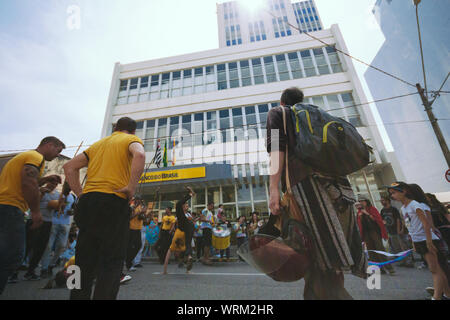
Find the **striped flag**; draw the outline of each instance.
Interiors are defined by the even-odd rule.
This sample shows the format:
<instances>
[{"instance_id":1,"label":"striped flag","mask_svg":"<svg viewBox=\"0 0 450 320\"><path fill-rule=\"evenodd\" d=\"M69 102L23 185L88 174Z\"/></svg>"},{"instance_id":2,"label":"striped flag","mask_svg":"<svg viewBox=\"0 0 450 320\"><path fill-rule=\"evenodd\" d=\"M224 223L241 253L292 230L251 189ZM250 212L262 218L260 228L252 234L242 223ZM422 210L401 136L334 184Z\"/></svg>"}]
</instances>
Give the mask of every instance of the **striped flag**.
<instances>
[{"instance_id":1,"label":"striped flag","mask_svg":"<svg viewBox=\"0 0 450 320\"><path fill-rule=\"evenodd\" d=\"M160 167L162 159L161 149L160 145L160 141L158 138L157 147L155 153L155 155L150 164L153 163L155 163L158 168Z\"/></svg>"}]
</instances>

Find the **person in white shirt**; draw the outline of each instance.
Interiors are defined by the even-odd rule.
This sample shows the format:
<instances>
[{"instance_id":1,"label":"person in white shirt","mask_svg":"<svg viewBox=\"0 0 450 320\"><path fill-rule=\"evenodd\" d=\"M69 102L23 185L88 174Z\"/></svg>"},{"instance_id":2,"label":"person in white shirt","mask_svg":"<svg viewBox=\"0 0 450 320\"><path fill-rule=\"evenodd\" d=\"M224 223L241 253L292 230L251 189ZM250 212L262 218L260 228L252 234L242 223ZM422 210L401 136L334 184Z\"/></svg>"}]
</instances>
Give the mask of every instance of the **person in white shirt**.
<instances>
[{"instance_id":1,"label":"person in white shirt","mask_svg":"<svg viewBox=\"0 0 450 320\"><path fill-rule=\"evenodd\" d=\"M432 275L435 291L432 300L450 299L450 289L445 270L449 269L448 268L447 260L444 254L438 250L440 246L439 239L436 234L432 231L432 227L423 209L423 206L414 200L409 185L403 182L397 182L388 187L388 191L392 199L399 201L403 204L401 211L405 219L410 221L409 233L412 239L415 251L420 254L423 255L428 264L429 269Z\"/></svg>"}]
</instances>

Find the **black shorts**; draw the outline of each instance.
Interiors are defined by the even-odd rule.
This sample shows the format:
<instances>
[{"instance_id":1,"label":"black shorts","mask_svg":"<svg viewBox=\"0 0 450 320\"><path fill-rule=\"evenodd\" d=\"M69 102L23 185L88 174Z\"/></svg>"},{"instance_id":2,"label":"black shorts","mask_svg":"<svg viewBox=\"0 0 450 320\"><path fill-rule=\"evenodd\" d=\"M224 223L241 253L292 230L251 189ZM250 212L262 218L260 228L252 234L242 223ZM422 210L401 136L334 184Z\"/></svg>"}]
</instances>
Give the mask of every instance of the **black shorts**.
<instances>
[{"instance_id":1,"label":"black shorts","mask_svg":"<svg viewBox=\"0 0 450 320\"><path fill-rule=\"evenodd\" d=\"M208 247L212 245L212 229L206 228L204 230L203 228L203 233L202 242L203 246Z\"/></svg>"},{"instance_id":2,"label":"black shorts","mask_svg":"<svg viewBox=\"0 0 450 320\"><path fill-rule=\"evenodd\" d=\"M414 242L414 245L416 252L423 256L428 252L426 241L421 241L419 242ZM441 247L440 240L433 240L434 247L435 246L438 250L438 252L440 252L439 248Z\"/></svg>"}]
</instances>

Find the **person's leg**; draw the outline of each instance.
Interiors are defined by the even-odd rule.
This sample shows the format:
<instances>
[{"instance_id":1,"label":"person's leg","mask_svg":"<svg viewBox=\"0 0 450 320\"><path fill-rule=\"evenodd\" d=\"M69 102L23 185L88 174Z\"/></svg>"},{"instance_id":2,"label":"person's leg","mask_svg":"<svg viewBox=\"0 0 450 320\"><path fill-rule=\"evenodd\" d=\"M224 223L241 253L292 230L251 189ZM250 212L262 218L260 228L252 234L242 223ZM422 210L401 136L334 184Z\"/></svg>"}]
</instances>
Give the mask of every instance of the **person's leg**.
<instances>
[{"instance_id":1,"label":"person's leg","mask_svg":"<svg viewBox=\"0 0 450 320\"><path fill-rule=\"evenodd\" d=\"M127 250L127 261L126 259L127 268L129 269L133 266L133 262L137 255L140 249L142 244L141 239L141 231L139 230L130 230L130 237L129 246Z\"/></svg>"},{"instance_id":2,"label":"person's leg","mask_svg":"<svg viewBox=\"0 0 450 320\"><path fill-rule=\"evenodd\" d=\"M424 259L426 260L429 269L432 275L434 287L434 292L433 299L440 300L444 291L444 290L449 291L448 286L447 279L438 262L436 254L430 252L424 253ZM445 292L447 296L450 296L450 292Z\"/></svg>"},{"instance_id":3,"label":"person's leg","mask_svg":"<svg viewBox=\"0 0 450 320\"><path fill-rule=\"evenodd\" d=\"M133 261L133 266L139 265L141 262L143 256L145 256L145 254L143 254L145 248L146 240L145 234L145 230L144 227L141 231L141 245L139 250L136 256Z\"/></svg>"},{"instance_id":4,"label":"person's leg","mask_svg":"<svg viewBox=\"0 0 450 320\"><path fill-rule=\"evenodd\" d=\"M129 226L130 208L127 200L116 196L103 194L99 202L99 213L97 224L103 223L102 228L97 232L100 240L99 254L99 262L97 270L97 276L93 298L97 300L112 300L116 299L119 291L120 285L121 272L125 261L127 246L127 242L129 235ZM140 241L140 230L138 230L138 240Z\"/></svg>"},{"instance_id":5,"label":"person's leg","mask_svg":"<svg viewBox=\"0 0 450 320\"><path fill-rule=\"evenodd\" d=\"M24 214L17 208L10 206L0 205L0 295L2 294L7 283L9 277L20 265L22 261L25 249L25 231Z\"/></svg>"},{"instance_id":6,"label":"person's leg","mask_svg":"<svg viewBox=\"0 0 450 320\"><path fill-rule=\"evenodd\" d=\"M41 262L42 267L41 270L48 270L48 268L51 263L50 264L51 257L50 257L52 250L52 248L55 242L57 237L57 233L59 232L58 227L58 225L52 225L49 240L46 248L42 257Z\"/></svg>"},{"instance_id":7,"label":"person's leg","mask_svg":"<svg viewBox=\"0 0 450 320\"><path fill-rule=\"evenodd\" d=\"M33 274L40 261L45 250L46 250L50 235L52 224L51 222L43 222L43 223L36 232L35 244L34 244L29 266L27 274L29 275Z\"/></svg>"},{"instance_id":8,"label":"person's leg","mask_svg":"<svg viewBox=\"0 0 450 320\"><path fill-rule=\"evenodd\" d=\"M231 246L227 247L225 251L226 251L226 258L229 259L230 259L230 247Z\"/></svg>"},{"instance_id":9,"label":"person's leg","mask_svg":"<svg viewBox=\"0 0 450 320\"><path fill-rule=\"evenodd\" d=\"M60 224L62 225L58 225L58 231L56 236L55 245L55 249L53 257L51 260L50 265L52 267L54 267L59 258L64 251L67 246L69 233L70 231L70 225L64 225Z\"/></svg>"},{"instance_id":10,"label":"person's leg","mask_svg":"<svg viewBox=\"0 0 450 320\"><path fill-rule=\"evenodd\" d=\"M166 254L164 262L163 273L161 274L167 274L167 265L168 265L171 253L171 250L169 249Z\"/></svg>"}]
</instances>

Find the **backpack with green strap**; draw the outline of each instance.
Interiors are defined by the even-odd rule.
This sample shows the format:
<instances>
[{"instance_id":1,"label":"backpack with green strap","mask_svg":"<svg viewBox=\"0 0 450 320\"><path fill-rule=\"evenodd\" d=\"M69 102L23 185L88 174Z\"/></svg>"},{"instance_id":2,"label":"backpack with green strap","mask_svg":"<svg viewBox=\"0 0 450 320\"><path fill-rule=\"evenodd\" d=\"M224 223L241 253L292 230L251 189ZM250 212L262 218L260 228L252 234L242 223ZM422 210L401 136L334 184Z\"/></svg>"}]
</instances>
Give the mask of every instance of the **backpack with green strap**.
<instances>
[{"instance_id":1,"label":"backpack with green strap","mask_svg":"<svg viewBox=\"0 0 450 320\"><path fill-rule=\"evenodd\" d=\"M364 142L364 140L353 125L341 118L335 117L313 105L300 103L291 107L291 120L293 121L296 138L296 142L294 153L300 160L319 172L323 174L334 176L344 176L359 170L370 164L370 153L372 153L372 148Z\"/></svg>"}]
</instances>

